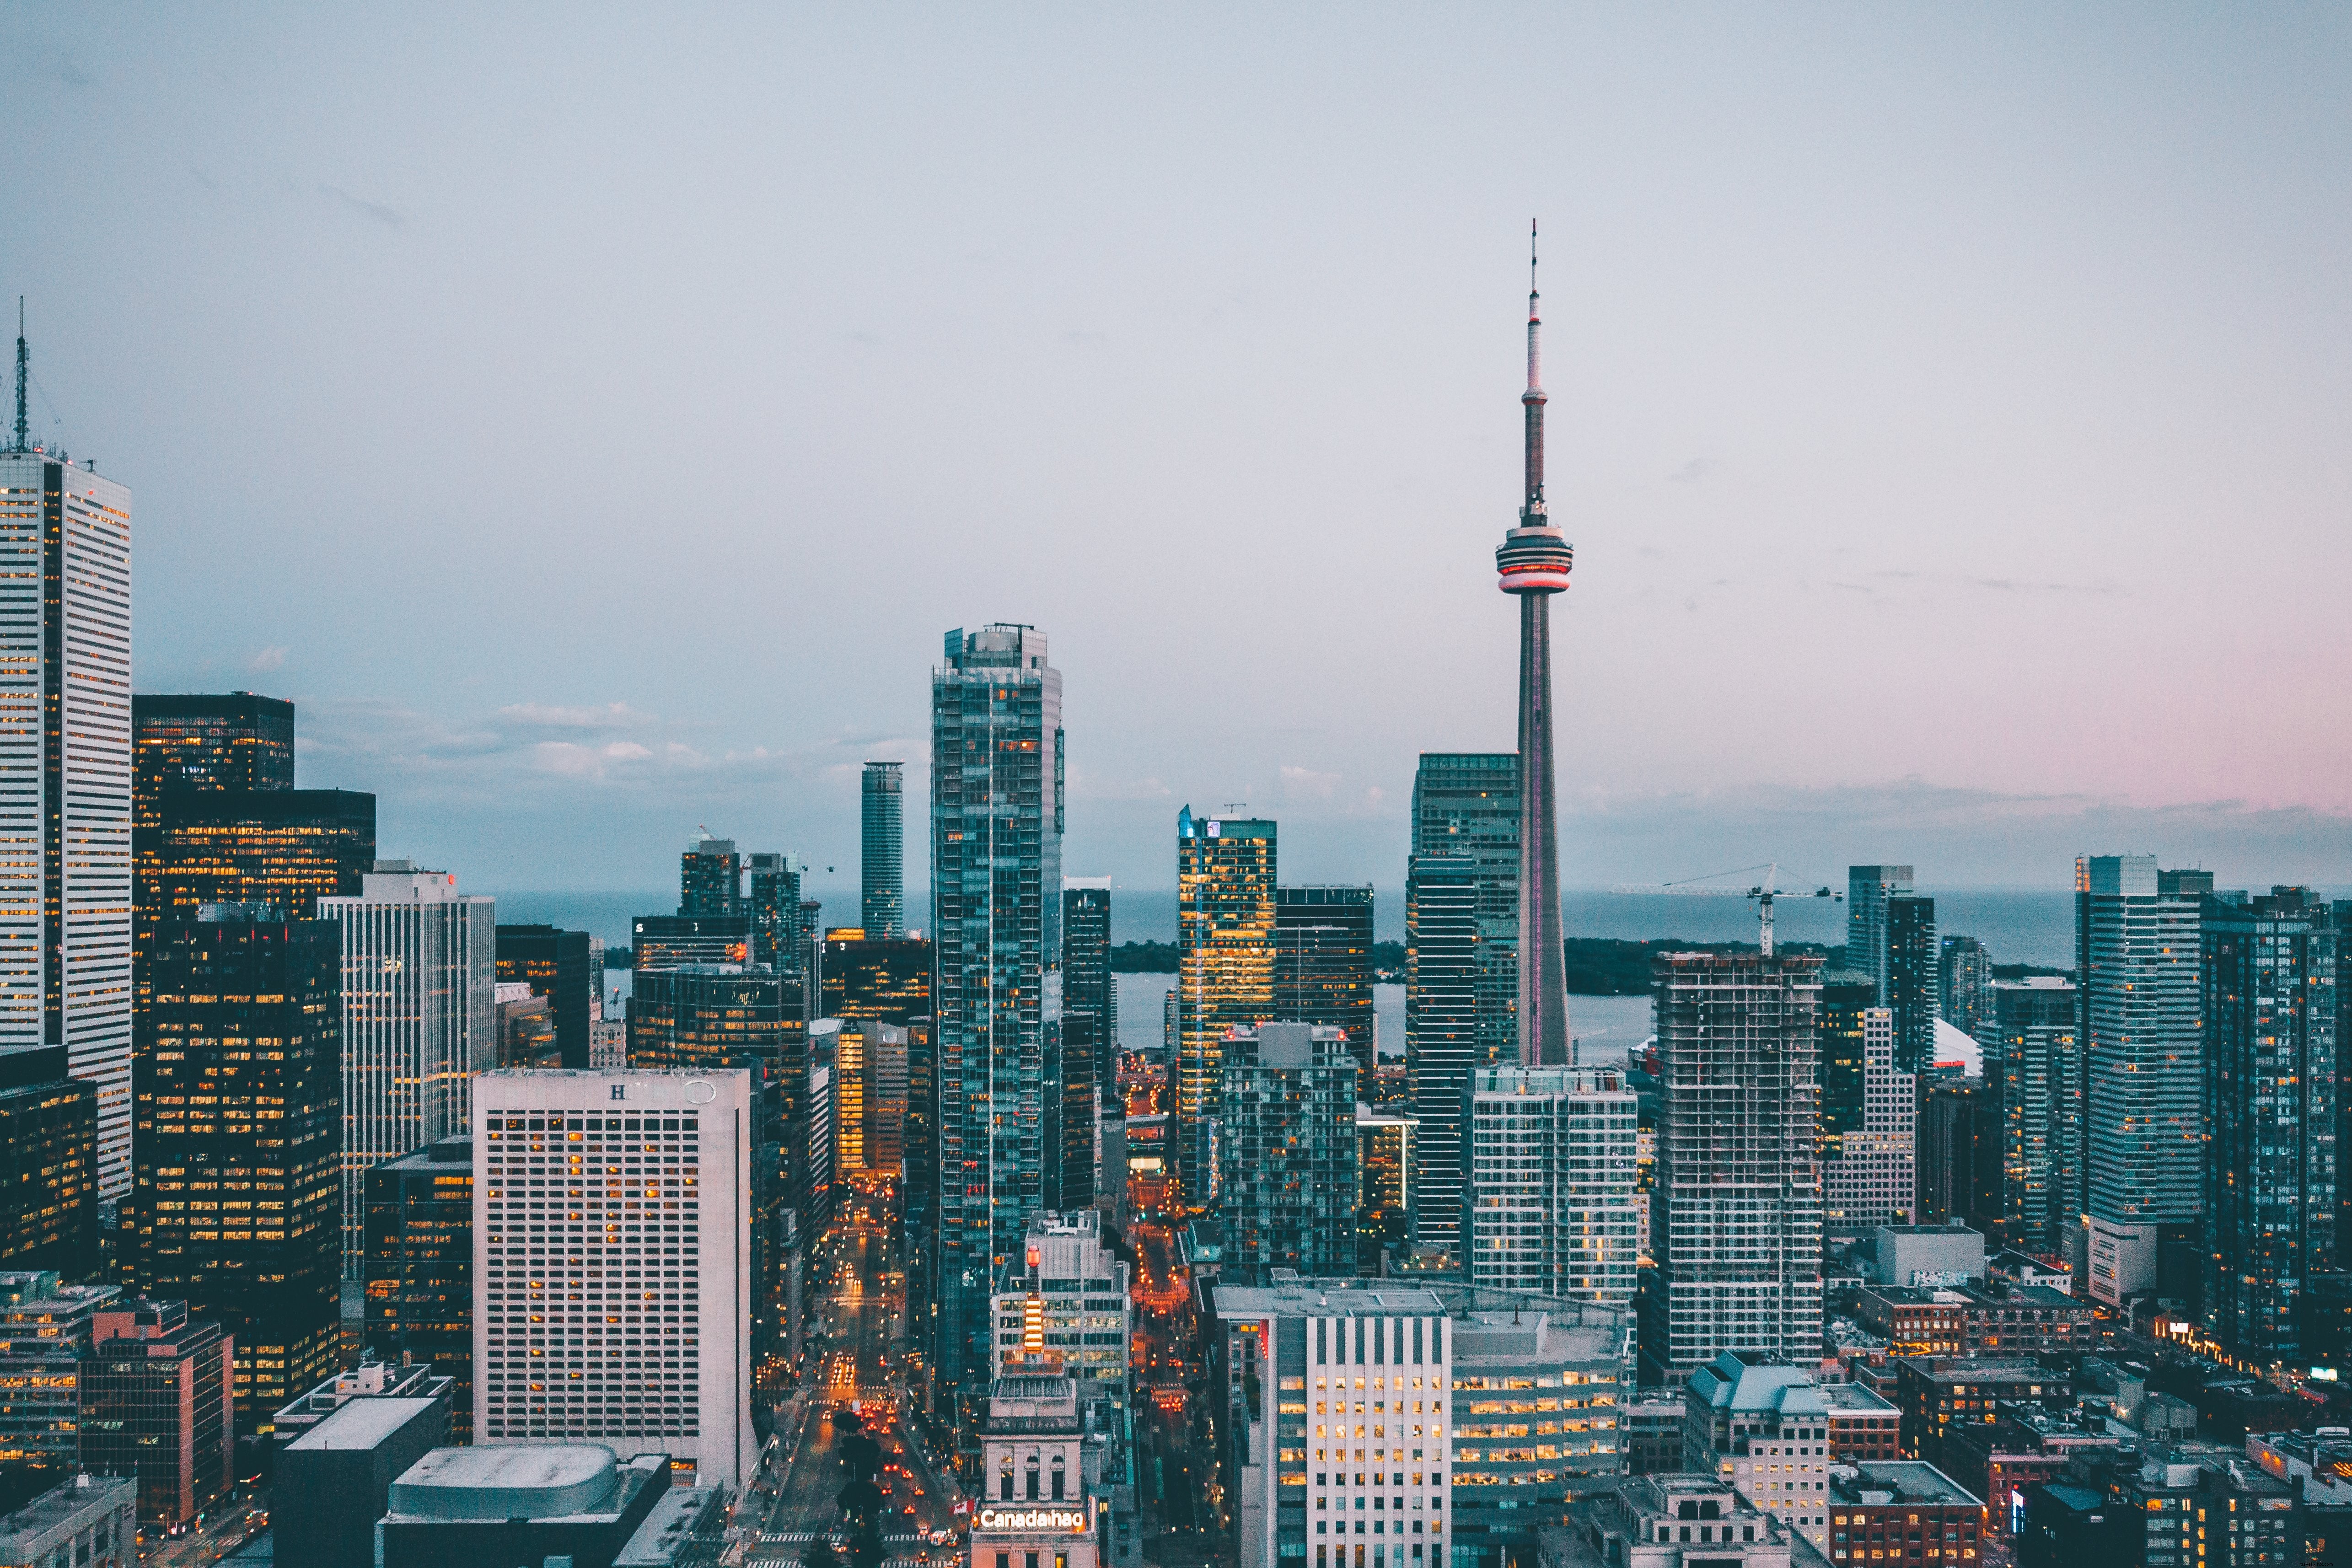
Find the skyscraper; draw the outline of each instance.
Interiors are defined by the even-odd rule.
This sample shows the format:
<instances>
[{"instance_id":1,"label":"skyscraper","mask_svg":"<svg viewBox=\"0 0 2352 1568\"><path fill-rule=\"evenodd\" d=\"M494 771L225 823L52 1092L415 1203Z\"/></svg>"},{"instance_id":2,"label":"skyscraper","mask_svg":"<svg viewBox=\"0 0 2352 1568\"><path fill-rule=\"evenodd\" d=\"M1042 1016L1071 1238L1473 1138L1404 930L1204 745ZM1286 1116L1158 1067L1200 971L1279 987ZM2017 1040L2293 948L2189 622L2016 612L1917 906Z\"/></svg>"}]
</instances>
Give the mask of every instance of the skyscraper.
<instances>
[{"instance_id":1,"label":"skyscraper","mask_svg":"<svg viewBox=\"0 0 2352 1568\"><path fill-rule=\"evenodd\" d=\"M897 762L867 762L863 770L861 790L861 925L870 938L887 940L904 936L903 763Z\"/></svg>"},{"instance_id":2,"label":"skyscraper","mask_svg":"<svg viewBox=\"0 0 2352 1568\"><path fill-rule=\"evenodd\" d=\"M1196 818L1185 805L1177 823L1179 899L1177 1000L1178 1059L1171 1074L1173 1099L1171 1141L1185 1204L1197 1212L1213 1202L1216 1168L1212 1125L1221 1099L1221 1042L1232 1028L1252 1026L1273 1016L1276 900L1276 824L1265 818Z\"/></svg>"},{"instance_id":3,"label":"skyscraper","mask_svg":"<svg viewBox=\"0 0 2352 1568\"><path fill-rule=\"evenodd\" d=\"M600 967L592 963L591 939L587 932L565 931L546 924L501 924L496 929L498 981L528 984L533 996L547 998L551 1005L557 1048L562 1067L587 1068L591 1020L597 992L604 982Z\"/></svg>"},{"instance_id":4,"label":"skyscraper","mask_svg":"<svg viewBox=\"0 0 2352 1568\"><path fill-rule=\"evenodd\" d=\"M1973 1038L1990 1004L1990 986L1992 982L1990 955L1978 938L1948 934L1942 938L1937 974L1941 994L1940 1017Z\"/></svg>"},{"instance_id":5,"label":"skyscraper","mask_svg":"<svg viewBox=\"0 0 2352 1568\"><path fill-rule=\"evenodd\" d=\"M1528 1066L1567 1065L1570 1046L1557 842L1549 624L1549 596L1569 588L1573 552L1548 516L1544 488L1544 394L1540 383L1540 321L1532 251L1528 342L1528 382L1522 397L1525 426L1524 499L1517 523L1495 553L1500 589L1519 600L1521 626L1517 731L1519 764L1519 979L1517 1002L1520 1063Z\"/></svg>"},{"instance_id":6,"label":"skyscraper","mask_svg":"<svg viewBox=\"0 0 2352 1568\"><path fill-rule=\"evenodd\" d=\"M751 1307L749 1348L756 1385L764 1390L780 1389L786 1377L791 1256L800 1237L792 1212L807 1174L797 1157L806 1144L802 1124L807 1099L808 1036L799 981L760 966L686 965L649 972L637 978L630 1006L628 1063L632 1069L747 1073L745 1138L751 1172L749 1247L745 1260Z\"/></svg>"},{"instance_id":7,"label":"skyscraper","mask_svg":"<svg viewBox=\"0 0 2352 1568\"><path fill-rule=\"evenodd\" d=\"M1887 900L1894 895L1911 892L1914 872L1912 866L1868 865L1849 867L1847 967L1871 975L1877 991L1875 1005L1886 1005Z\"/></svg>"},{"instance_id":8,"label":"skyscraper","mask_svg":"<svg viewBox=\"0 0 2352 1568\"><path fill-rule=\"evenodd\" d=\"M1411 1116L1371 1109L1362 1101L1360 1084L1360 1099L1355 1116L1360 1189L1357 1213L1358 1258L1355 1272L1367 1277L1379 1277L1384 1250L1402 1257L1410 1242L1410 1195L1418 1175L1414 1140L1416 1123Z\"/></svg>"},{"instance_id":9,"label":"skyscraper","mask_svg":"<svg viewBox=\"0 0 2352 1568\"><path fill-rule=\"evenodd\" d=\"M990 1295L1003 1269L1017 1254L1042 1197L1047 968L1058 957L1064 774L1061 674L1047 662L1046 637L1034 627L1001 624L946 634L944 660L932 676L931 922L938 957L934 1000L940 1200L935 1233L937 1293L931 1361L942 1394L964 1400L956 1414L962 1431L977 1430L969 1396L986 1394L992 1334Z\"/></svg>"},{"instance_id":10,"label":"skyscraper","mask_svg":"<svg viewBox=\"0 0 2352 1568\"><path fill-rule=\"evenodd\" d=\"M681 893L678 915L731 917L744 913L741 879L743 859L733 840L713 837L705 833L697 837L681 855Z\"/></svg>"},{"instance_id":11,"label":"skyscraper","mask_svg":"<svg viewBox=\"0 0 2352 1568\"><path fill-rule=\"evenodd\" d=\"M1417 763L1412 801L1412 857L1468 856L1474 864L1475 887L1475 1045L1481 1065L1500 1065L1519 1060L1518 1020L1521 818L1518 760L1515 753L1423 752ZM1408 925L1412 924L1411 872L1408 868Z\"/></svg>"},{"instance_id":12,"label":"skyscraper","mask_svg":"<svg viewBox=\"0 0 2352 1568\"><path fill-rule=\"evenodd\" d=\"M1822 1173L1825 1226L1832 1233L1850 1236L1878 1226L1914 1223L1916 1211L1917 1086L1916 1076L1895 1067L1896 1025L1892 1008L1865 1009L1861 1016L1864 1053L1864 1099L1862 1125L1843 1131L1835 1154L1825 1162Z\"/></svg>"},{"instance_id":13,"label":"skyscraper","mask_svg":"<svg viewBox=\"0 0 2352 1568\"><path fill-rule=\"evenodd\" d=\"M749 1076L740 1070L491 1072L479 1079L475 1098L474 1278L475 1443L598 1442L625 1458L660 1452L703 1482L739 1488L750 1481L757 1453L751 1421L751 1283L741 1239L750 1226ZM583 1160L606 1168L607 1179L567 1198L574 1169ZM592 1310L578 1314L553 1310L575 1296Z\"/></svg>"},{"instance_id":14,"label":"skyscraper","mask_svg":"<svg viewBox=\"0 0 2352 1568\"><path fill-rule=\"evenodd\" d=\"M1622 1072L1612 1069L1501 1067L1474 1070L1469 1088L1462 1180L1465 1279L1470 1285L1628 1308L1635 1301L1637 1262L1637 1099Z\"/></svg>"},{"instance_id":15,"label":"skyscraper","mask_svg":"<svg viewBox=\"0 0 2352 1568\"><path fill-rule=\"evenodd\" d=\"M241 691L224 694L149 694L133 696L134 828L144 829L159 822L161 801L177 790L291 790L295 784L295 713L292 702Z\"/></svg>"},{"instance_id":16,"label":"skyscraper","mask_svg":"<svg viewBox=\"0 0 2352 1568\"><path fill-rule=\"evenodd\" d=\"M97 1170L101 1201L122 1198L131 1187L132 1014L131 843L131 500L128 489L58 455L27 447L21 417L10 449L0 453L0 570L13 610L0 627L0 708L12 717L0 756L0 1053L62 1047L70 1076L94 1083L99 1098Z\"/></svg>"},{"instance_id":17,"label":"skyscraper","mask_svg":"<svg viewBox=\"0 0 2352 1568\"><path fill-rule=\"evenodd\" d=\"M1656 959L1656 1019L1663 1090L1653 1194L1652 1247L1659 1266L1644 1283L1641 1350L1649 1383L1675 1380L1727 1350L1759 1352L1808 1361L1818 1355L1822 1331L1822 1194L1815 1152L1815 1070L1820 959L1810 955L1676 952Z\"/></svg>"},{"instance_id":18,"label":"skyscraper","mask_svg":"<svg viewBox=\"0 0 2352 1568\"><path fill-rule=\"evenodd\" d=\"M1890 896L1885 904L1885 965L1881 1004L1894 1015L1894 1071L1906 1075L1924 1075L1932 1070L1936 1058L1936 1024L1941 1008L1937 968L1939 954L1933 898L1902 893Z\"/></svg>"},{"instance_id":19,"label":"skyscraper","mask_svg":"<svg viewBox=\"0 0 2352 1568\"><path fill-rule=\"evenodd\" d=\"M376 861L358 896L319 899L320 916L341 922L342 1016L342 1198L343 1279L355 1283L364 1279L364 1172L373 1165L464 1131L471 1078L497 1063L495 902L488 897L459 895L453 874L421 870L409 859Z\"/></svg>"},{"instance_id":20,"label":"skyscraper","mask_svg":"<svg viewBox=\"0 0 2352 1568\"><path fill-rule=\"evenodd\" d=\"M1220 1184L1228 1249L1223 1279L1244 1285L1265 1285L1272 1268L1284 1268L1309 1276L1346 1275L1355 1268L1360 1179L1356 1130L1357 1069L1344 1032L1332 1026L1278 1022L1233 1029L1222 1043L1220 1119L1224 1168Z\"/></svg>"},{"instance_id":21,"label":"skyscraper","mask_svg":"<svg viewBox=\"0 0 2352 1568\"><path fill-rule=\"evenodd\" d=\"M1461 1149L1465 1100L1474 1070L1496 1064L1482 1031L1481 912L1489 888L1477 858L1468 854L1416 854L1409 863L1407 888L1407 1074L1415 1128L1411 1219L1413 1241L1421 1245L1454 1249L1460 1242Z\"/></svg>"},{"instance_id":22,"label":"skyscraper","mask_svg":"<svg viewBox=\"0 0 2352 1568\"><path fill-rule=\"evenodd\" d=\"M1065 1047L1091 1047L1095 1081L1106 1107L1117 1098L1118 1053L1116 984L1110 967L1111 934L1111 895L1110 878L1064 878L1062 971Z\"/></svg>"},{"instance_id":23,"label":"skyscraper","mask_svg":"<svg viewBox=\"0 0 2352 1568\"><path fill-rule=\"evenodd\" d=\"M194 1312L220 1321L235 1349L235 1402L246 1430L331 1373L338 1349L343 1255L341 1208L341 933L331 921L283 919L265 905L212 905L200 920L165 921L150 959L151 997L142 1020L136 1085L133 1191L123 1217L133 1289L151 1299L187 1301Z\"/></svg>"},{"instance_id":24,"label":"skyscraper","mask_svg":"<svg viewBox=\"0 0 2352 1568\"><path fill-rule=\"evenodd\" d=\"M903 1026L930 1014L933 947L929 940L918 937L878 938L852 928L834 930L824 939L819 1016L882 1021Z\"/></svg>"},{"instance_id":25,"label":"skyscraper","mask_svg":"<svg viewBox=\"0 0 2352 1568\"><path fill-rule=\"evenodd\" d=\"M748 856L748 913L751 921L750 961L799 974L804 969L802 931L800 922L802 870L791 856L779 853L755 852Z\"/></svg>"},{"instance_id":26,"label":"skyscraper","mask_svg":"<svg viewBox=\"0 0 2352 1568\"><path fill-rule=\"evenodd\" d=\"M2058 976L2027 976L2020 980L1992 982L1990 1008L1979 1031L1990 1121L2000 1169L2000 1240L2009 1247L2046 1255L2063 1251L2069 1229L2080 1222L2084 1084L2078 1035L2078 996L2075 985Z\"/></svg>"},{"instance_id":27,"label":"skyscraper","mask_svg":"<svg viewBox=\"0 0 2352 1568\"><path fill-rule=\"evenodd\" d=\"M2205 1032L2204 1117L2211 1140L2203 1160L2203 1307L2206 1330L2236 1354L2258 1363L2299 1357L2302 1296L2309 1276L2339 1267L2336 1229L2339 1052L2335 991L2338 936L2323 905L2304 887L2275 887L2267 895L2228 894L2204 902L2201 923L2201 1009Z\"/></svg>"},{"instance_id":28,"label":"skyscraper","mask_svg":"<svg viewBox=\"0 0 2352 1568\"><path fill-rule=\"evenodd\" d=\"M2202 1199L2204 1144L2199 967L2200 897L2212 889L2210 873L2159 871L2153 857L2083 857L2076 867L2076 936L2088 1146L2082 1173L2088 1279L2093 1298L2113 1306L2155 1288L2185 1299L2196 1289L2192 1241Z\"/></svg>"},{"instance_id":29,"label":"skyscraper","mask_svg":"<svg viewBox=\"0 0 2352 1568\"><path fill-rule=\"evenodd\" d=\"M654 915L636 917L632 923L632 970L639 973L683 964L742 964L749 962L753 940L751 919L739 913L730 915Z\"/></svg>"},{"instance_id":30,"label":"skyscraper","mask_svg":"<svg viewBox=\"0 0 2352 1568\"><path fill-rule=\"evenodd\" d=\"M1822 973L1817 1037L1817 1156L1825 1165L1839 1157L1843 1135L1864 1129L1867 1073L1865 1015L1879 1005L1877 983L1872 976L1858 970L1840 969Z\"/></svg>"},{"instance_id":31,"label":"skyscraper","mask_svg":"<svg viewBox=\"0 0 2352 1568\"><path fill-rule=\"evenodd\" d=\"M0 1052L0 1268L13 1271L52 1270L76 1280L95 1275L100 1258L97 1178L97 1087L87 1080L67 1078L63 1048ZM0 1461L5 1461L5 1431L0 1431Z\"/></svg>"},{"instance_id":32,"label":"skyscraper","mask_svg":"<svg viewBox=\"0 0 2352 1568\"><path fill-rule=\"evenodd\" d=\"M470 1134L442 1140L366 1172L364 1232L366 1239L365 1344L374 1356L387 1363L430 1364L453 1380L449 1394L450 1439L459 1444L472 1441L475 1405L473 1369L474 1144Z\"/></svg>"},{"instance_id":33,"label":"skyscraper","mask_svg":"<svg viewBox=\"0 0 2352 1568\"><path fill-rule=\"evenodd\" d=\"M1361 1097L1372 1099L1376 1067L1373 984L1374 889L1369 886L1310 886L1276 889L1276 959L1272 1018L1341 1027L1359 1067Z\"/></svg>"}]
</instances>

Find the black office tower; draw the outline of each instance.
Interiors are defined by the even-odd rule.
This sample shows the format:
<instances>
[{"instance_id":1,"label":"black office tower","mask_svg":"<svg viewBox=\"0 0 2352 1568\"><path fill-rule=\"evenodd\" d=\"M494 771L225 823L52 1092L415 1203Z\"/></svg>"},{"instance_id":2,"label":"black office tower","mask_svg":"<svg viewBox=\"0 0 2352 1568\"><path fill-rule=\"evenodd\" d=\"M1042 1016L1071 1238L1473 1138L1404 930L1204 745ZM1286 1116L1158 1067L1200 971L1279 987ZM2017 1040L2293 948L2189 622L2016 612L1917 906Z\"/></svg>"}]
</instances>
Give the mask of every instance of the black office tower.
<instances>
[{"instance_id":1,"label":"black office tower","mask_svg":"<svg viewBox=\"0 0 2352 1568\"><path fill-rule=\"evenodd\" d=\"M1066 879L1063 891L1062 993L1066 1049L1083 1045L1091 1047L1095 1080L1107 1102L1117 1093L1118 1053L1116 983L1110 968L1111 931L1111 891L1108 877L1095 879Z\"/></svg>"},{"instance_id":2,"label":"black office tower","mask_svg":"<svg viewBox=\"0 0 2352 1568\"><path fill-rule=\"evenodd\" d=\"M784 972L802 973L804 956L801 922L802 870L788 854L755 851L746 857L748 863L746 911L751 921L750 961Z\"/></svg>"},{"instance_id":3,"label":"black office tower","mask_svg":"<svg viewBox=\"0 0 2352 1568\"><path fill-rule=\"evenodd\" d=\"M822 945L820 1016L888 1023L903 1026L932 1013L930 984L934 963L932 943L925 938L884 939L835 932L827 936Z\"/></svg>"},{"instance_id":4,"label":"black office tower","mask_svg":"<svg viewBox=\"0 0 2352 1568\"><path fill-rule=\"evenodd\" d=\"M243 692L213 695L133 695L134 829L154 825L163 796L174 791L289 790L294 788L294 708L292 702Z\"/></svg>"},{"instance_id":5,"label":"black office tower","mask_svg":"<svg viewBox=\"0 0 2352 1568\"><path fill-rule=\"evenodd\" d=\"M68 1079L66 1048L56 1047L0 1053L0 1269L54 1270L72 1282L88 1280L99 1266L99 1237L97 1169L98 1088L89 1080Z\"/></svg>"},{"instance_id":6,"label":"black office tower","mask_svg":"<svg viewBox=\"0 0 2352 1568\"><path fill-rule=\"evenodd\" d=\"M733 841L706 837L698 838L681 856L681 895L678 913L683 916L733 916L742 913L741 873L743 861Z\"/></svg>"},{"instance_id":7,"label":"black office tower","mask_svg":"<svg viewBox=\"0 0 2352 1568\"><path fill-rule=\"evenodd\" d=\"M590 1004L603 978L591 973L589 933L535 924L498 925L497 978L501 983L528 983L534 996L549 997L552 1005L557 1048L562 1068L584 1071L589 1066Z\"/></svg>"},{"instance_id":8,"label":"black office tower","mask_svg":"<svg viewBox=\"0 0 2352 1568\"><path fill-rule=\"evenodd\" d=\"M1347 1032L1349 1053L1357 1062L1360 1095L1368 1101L1372 1096L1376 1070L1374 1032L1373 969L1374 889L1369 886L1318 886L1276 889L1274 1019L1336 1026Z\"/></svg>"},{"instance_id":9,"label":"black office tower","mask_svg":"<svg viewBox=\"0 0 2352 1568\"><path fill-rule=\"evenodd\" d=\"M451 1379L448 1441L468 1445L473 1434L473 1143L470 1137L455 1137L430 1144L408 1155L371 1167L365 1175L363 1224L365 1257L364 1342L372 1356L387 1363L431 1363Z\"/></svg>"},{"instance_id":10,"label":"black office tower","mask_svg":"<svg viewBox=\"0 0 2352 1568\"><path fill-rule=\"evenodd\" d=\"M332 1371L337 1351L341 1258L341 927L330 921L280 919L261 906L214 906L200 920L163 921L152 953L150 1003L141 1022L134 1077L133 1191L124 1220L133 1289L155 1300L184 1300L234 1338L238 1425L247 1431Z\"/></svg>"}]
</instances>

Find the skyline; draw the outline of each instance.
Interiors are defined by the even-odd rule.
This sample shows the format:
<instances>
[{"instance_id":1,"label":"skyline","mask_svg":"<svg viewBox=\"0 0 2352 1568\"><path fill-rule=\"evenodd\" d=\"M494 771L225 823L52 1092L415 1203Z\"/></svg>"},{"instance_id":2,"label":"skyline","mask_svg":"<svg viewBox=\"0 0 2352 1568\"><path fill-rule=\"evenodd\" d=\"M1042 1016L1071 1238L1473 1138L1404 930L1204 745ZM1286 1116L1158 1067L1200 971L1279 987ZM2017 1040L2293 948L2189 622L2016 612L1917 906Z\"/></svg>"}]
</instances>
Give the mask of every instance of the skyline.
<instances>
[{"instance_id":1,"label":"skyline","mask_svg":"<svg viewBox=\"0 0 2352 1568\"><path fill-rule=\"evenodd\" d=\"M2352 734L2325 721L2352 664L2324 595L2345 574L2347 193L2352 26L2317 9L2138 30L2122 7L2056 18L1475 17L1337 31L1286 18L1180 32L1139 22L788 18L703 44L587 21L558 41L497 16L461 57L363 19L9 17L10 43L37 68L0 118L33 153L0 178L0 289L30 296L35 435L97 458L141 498L139 691L257 689L298 702L305 784L376 792L383 847L491 889L656 888L695 825L855 876L859 766L901 759L926 797L922 693L942 629L1022 619L1047 631L1070 683L1070 870L1166 889L1176 806L1239 801L1283 824L1286 879L1402 884L1411 772L1420 751L1508 747L1510 644L1478 562L1509 485L1517 224L1541 211L1552 241L1556 511L1583 558L1558 624L1562 881L1574 889L1683 877L1774 858L1818 880L1874 858L1916 862L1929 885L2064 887L2076 853L2148 852L2239 885L2352 883ZM539 50L542 77L504 95L485 85ZM881 550L927 563L877 590ZM1795 698L1740 703L1741 683L1778 679Z\"/></svg>"}]
</instances>

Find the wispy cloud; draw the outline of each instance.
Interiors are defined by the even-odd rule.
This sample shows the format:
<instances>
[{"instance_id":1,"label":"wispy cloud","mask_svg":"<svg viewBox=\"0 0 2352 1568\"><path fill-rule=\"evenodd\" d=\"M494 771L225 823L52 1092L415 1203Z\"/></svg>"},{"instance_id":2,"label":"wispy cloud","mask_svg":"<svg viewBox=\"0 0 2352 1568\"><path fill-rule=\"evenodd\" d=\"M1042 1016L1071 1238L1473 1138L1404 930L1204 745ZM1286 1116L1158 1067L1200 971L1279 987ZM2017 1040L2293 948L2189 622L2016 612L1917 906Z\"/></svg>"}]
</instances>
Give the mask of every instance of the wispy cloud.
<instances>
[{"instance_id":1,"label":"wispy cloud","mask_svg":"<svg viewBox=\"0 0 2352 1568\"><path fill-rule=\"evenodd\" d=\"M339 186L322 183L317 187L320 193L341 203L360 215L395 230L402 228L406 221L404 215L391 206L359 196Z\"/></svg>"}]
</instances>

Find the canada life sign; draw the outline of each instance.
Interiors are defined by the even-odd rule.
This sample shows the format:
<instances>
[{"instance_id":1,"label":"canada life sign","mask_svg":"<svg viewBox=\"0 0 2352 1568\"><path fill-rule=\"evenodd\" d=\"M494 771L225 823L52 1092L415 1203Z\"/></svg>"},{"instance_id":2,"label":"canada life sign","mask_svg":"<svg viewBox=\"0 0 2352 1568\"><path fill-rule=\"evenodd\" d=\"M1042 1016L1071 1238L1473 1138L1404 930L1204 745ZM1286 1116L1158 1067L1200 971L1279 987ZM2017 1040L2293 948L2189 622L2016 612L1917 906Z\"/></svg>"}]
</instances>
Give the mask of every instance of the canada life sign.
<instances>
[{"instance_id":1,"label":"canada life sign","mask_svg":"<svg viewBox=\"0 0 2352 1568\"><path fill-rule=\"evenodd\" d=\"M1089 1517L1084 1510L1059 1509L1005 1510L982 1508L976 1515L977 1527L983 1531L1065 1531L1076 1534L1084 1534L1088 1528Z\"/></svg>"}]
</instances>

